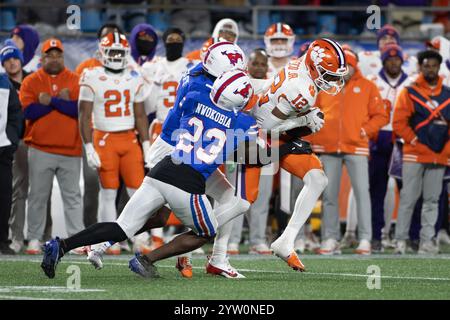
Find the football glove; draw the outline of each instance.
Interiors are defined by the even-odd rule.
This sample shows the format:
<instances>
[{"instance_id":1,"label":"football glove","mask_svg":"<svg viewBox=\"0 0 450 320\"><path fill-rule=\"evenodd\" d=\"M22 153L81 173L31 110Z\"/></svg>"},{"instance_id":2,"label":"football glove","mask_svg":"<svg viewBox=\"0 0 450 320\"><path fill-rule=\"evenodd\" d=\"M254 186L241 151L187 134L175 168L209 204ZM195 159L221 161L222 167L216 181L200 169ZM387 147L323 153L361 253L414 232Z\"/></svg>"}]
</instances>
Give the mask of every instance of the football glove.
<instances>
[{"instance_id":1,"label":"football glove","mask_svg":"<svg viewBox=\"0 0 450 320\"><path fill-rule=\"evenodd\" d=\"M325 121L324 120L324 114L318 108L314 108L306 115L307 119L307 127L311 128L312 133L318 132L323 126Z\"/></svg>"},{"instance_id":2,"label":"football glove","mask_svg":"<svg viewBox=\"0 0 450 320\"><path fill-rule=\"evenodd\" d=\"M88 143L84 145L85 149L87 162L89 167L93 168L91 169L96 169L101 167L101 162L98 154L95 150L92 143Z\"/></svg>"},{"instance_id":3,"label":"football glove","mask_svg":"<svg viewBox=\"0 0 450 320\"><path fill-rule=\"evenodd\" d=\"M145 167L150 168L151 158L150 147L150 143L147 139L146 141L143 141L142 144L143 153L144 157Z\"/></svg>"}]
</instances>

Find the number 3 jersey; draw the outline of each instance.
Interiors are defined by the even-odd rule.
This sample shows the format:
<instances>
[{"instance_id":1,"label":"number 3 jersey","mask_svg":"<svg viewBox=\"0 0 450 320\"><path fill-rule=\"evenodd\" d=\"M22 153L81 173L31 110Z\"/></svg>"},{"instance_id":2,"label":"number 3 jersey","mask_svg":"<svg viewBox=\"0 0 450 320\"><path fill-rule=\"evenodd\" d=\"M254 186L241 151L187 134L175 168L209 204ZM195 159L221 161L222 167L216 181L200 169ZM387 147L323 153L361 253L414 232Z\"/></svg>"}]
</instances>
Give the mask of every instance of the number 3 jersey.
<instances>
[{"instance_id":1,"label":"number 3 jersey","mask_svg":"<svg viewBox=\"0 0 450 320\"><path fill-rule=\"evenodd\" d=\"M259 99L259 103L254 107L252 111L259 125L264 129L273 129L268 124L274 122L264 121L274 116L270 114L276 107L289 118L293 118L306 111L315 104L318 90L314 83L308 75L306 70L302 64L302 59L290 61L287 66L280 71L274 78L272 84L264 96Z\"/></svg>"},{"instance_id":2,"label":"number 3 jersey","mask_svg":"<svg viewBox=\"0 0 450 320\"><path fill-rule=\"evenodd\" d=\"M135 129L135 121L133 103L144 102L143 83L142 77L137 71L131 70L125 70L120 73L114 73L106 71L104 67L96 67L94 68L85 70L82 75L80 81L80 91L79 100L81 100L93 102L93 112L92 114L93 128L101 131L114 132Z\"/></svg>"},{"instance_id":3,"label":"number 3 jersey","mask_svg":"<svg viewBox=\"0 0 450 320\"><path fill-rule=\"evenodd\" d=\"M179 106L183 112L181 119L178 140L175 150L172 154L172 159L176 162L181 162L191 167L202 174L205 180L236 150L238 145L243 141L257 140L258 129L255 119L245 113L239 112L227 111L216 106L211 100L207 94L196 92L189 92L181 102Z\"/></svg>"},{"instance_id":4,"label":"number 3 jersey","mask_svg":"<svg viewBox=\"0 0 450 320\"><path fill-rule=\"evenodd\" d=\"M183 57L182 57L174 61L169 61L165 58L155 59L150 62L146 62L143 66L141 70L145 78L151 83L148 87L147 97L145 101L145 110L147 115L156 111L156 119L162 122L166 119L169 109L174 106L177 94L177 89L182 76L187 72L189 68L193 67L198 61L193 61Z\"/></svg>"}]
</instances>

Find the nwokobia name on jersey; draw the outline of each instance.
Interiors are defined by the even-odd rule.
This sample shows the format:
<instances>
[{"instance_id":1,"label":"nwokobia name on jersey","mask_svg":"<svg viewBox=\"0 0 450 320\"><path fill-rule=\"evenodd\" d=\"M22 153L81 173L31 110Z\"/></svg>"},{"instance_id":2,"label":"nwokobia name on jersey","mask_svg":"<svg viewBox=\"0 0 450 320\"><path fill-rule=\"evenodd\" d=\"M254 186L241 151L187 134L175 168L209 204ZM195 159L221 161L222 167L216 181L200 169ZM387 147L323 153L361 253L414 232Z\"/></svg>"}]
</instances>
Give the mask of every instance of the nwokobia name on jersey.
<instances>
[{"instance_id":1,"label":"nwokobia name on jersey","mask_svg":"<svg viewBox=\"0 0 450 320\"><path fill-rule=\"evenodd\" d=\"M196 114L206 117L225 127L229 129L231 125L231 118L213 109L212 108L201 103L198 103L196 108L195 111Z\"/></svg>"},{"instance_id":2,"label":"nwokobia name on jersey","mask_svg":"<svg viewBox=\"0 0 450 320\"><path fill-rule=\"evenodd\" d=\"M199 172L206 178L236 150L240 143L246 140L256 140L258 132L256 121L250 116L241 112L236 112L227 110L220 108L213 103L209 97L209 94L198 92L189 92L180 106L183 111L179 129L174 131L172 135L172 139L177 138L177 143L172 158L175 162L181 162L192 167Z\"/></svg>"}]
</instances>

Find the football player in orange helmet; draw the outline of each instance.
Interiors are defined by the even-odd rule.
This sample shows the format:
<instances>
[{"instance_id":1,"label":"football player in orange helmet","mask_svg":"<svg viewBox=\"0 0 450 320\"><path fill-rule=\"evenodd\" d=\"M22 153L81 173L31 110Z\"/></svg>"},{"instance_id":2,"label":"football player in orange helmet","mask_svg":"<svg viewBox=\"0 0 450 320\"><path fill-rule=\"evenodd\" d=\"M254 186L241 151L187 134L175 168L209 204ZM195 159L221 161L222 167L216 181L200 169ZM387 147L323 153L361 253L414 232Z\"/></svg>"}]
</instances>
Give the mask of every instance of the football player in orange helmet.
<instances>
[{"instance_id":1,"label":"football player in orange helmet","mask_svg":"<svg viewBox=\"0 0 450 320\"><path fill-rule=\"evenodd\" d=\"M264 36L264 40L266 51L269 56L269 67L268 76L270 77L274 75L280 71L289 61L294 49L295 35L291 27L287 24L279 22L271 25L266 31Z\"/></svg>"},{"instance_id":2,"label":"football player in orange helmet","mask_svg":"<svg viewBox=\"0 0 450 320\"><path fill-rule=\"evenodd\" d=\"M303 58L291 61L274 79L271 87L263 97L259 100L259 104L253 109L254 114L260 127L273 133L277 131L283 133L295 127L306 127L301 130L289 131L287 140L297 139L302 136L319 131L324 124L323 115L318 108L312 108L315 104L317 95L320 90L333 95L337 94L344 86L344 77L348 71L344 53L339 44L332 40L323 38L312 42ZM282 235L270 246L273 252L285 261L295 270L303 271L305 268L294 250L294 243L297 235L312 211L317 200L327 185L327 180L319 158L310 151L303 154L290 154L280 159L280 167L303 180L304 186L297 198L290 221ZM249 167L245 171L257 170ZM238 188L245 191L245 185Z\"/></svg>"}]
</instances>

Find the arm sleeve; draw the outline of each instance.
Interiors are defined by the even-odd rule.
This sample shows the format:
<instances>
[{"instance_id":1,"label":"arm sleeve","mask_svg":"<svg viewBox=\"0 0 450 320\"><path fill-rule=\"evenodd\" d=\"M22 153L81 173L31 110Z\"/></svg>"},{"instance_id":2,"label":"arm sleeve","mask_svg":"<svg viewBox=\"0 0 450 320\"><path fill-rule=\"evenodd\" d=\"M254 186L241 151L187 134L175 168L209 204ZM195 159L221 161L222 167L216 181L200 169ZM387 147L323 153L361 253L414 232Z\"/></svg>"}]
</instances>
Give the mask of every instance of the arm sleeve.
<instances>
[{"instance_id":1,"label":"arm sleeve","mask_svg":"<svg viewBox=\"0 0 450 320\"><path fill-rule=\"evenodd\" d=\"M67 101L56 97L52 97L51 101L51 105L58 111L73 118L77 118L78 116L78 111L77 100Z\"/></svg>"},{"instance_id":2,"label":"arm sleeve","mask_svg":"<svg viewBox=\"0 0 450 320\"><path fill-rule=\"evenodd\" d=\"M405 87L400 93L396 101L394 109L393 118L393 129L395 134L402 138L408 143L412 141L416 135L412 128L409 125L409 120L412 115L414 110L412 101L408 96L408 92Z\"/></svg>"},{"instance_id":3,"label":"arm sleeve","mask_svg":"<svg viewBox=\"0 0 450 320\"><path fill-rule=\"evenodd\" d=\"M53 110L54 110L50 105L48 106L38 103L32 103L25 107L24 112L25 119L30 120L36 120L46 115L52 111Z\"/></svg>"},{"instance_id":4,"label":"arm sleeve","mask_svg":"<svg viewBox=\"0 0 450 320\"><path fill-rule=\"evenodd\" d=\"M7 135L9 140L15 145L17 145L20 139L23 134L24 124L23 119L23 115L18 95L14 87L10 84L9 100L8 109L8 114L6 130Z\"/></svg>"},{"instance_id":5,"label":"arm sleeve","mask_svg":"<svg viewBox=\"0 0 450 320\"><path fill-rule=\"evenodd\" d=\"M365 131L370 139L374 139L378 133L381 128L389 122L389 116L386 109L378 88L377 88L375 84L371 83L368 109L369 119L367 123L363 125Z\"/></svg>"}]
</instances>

